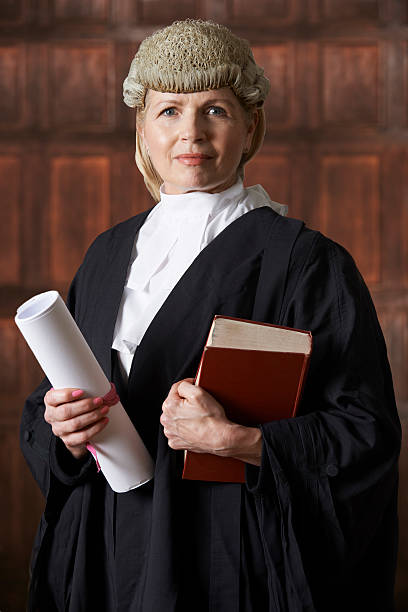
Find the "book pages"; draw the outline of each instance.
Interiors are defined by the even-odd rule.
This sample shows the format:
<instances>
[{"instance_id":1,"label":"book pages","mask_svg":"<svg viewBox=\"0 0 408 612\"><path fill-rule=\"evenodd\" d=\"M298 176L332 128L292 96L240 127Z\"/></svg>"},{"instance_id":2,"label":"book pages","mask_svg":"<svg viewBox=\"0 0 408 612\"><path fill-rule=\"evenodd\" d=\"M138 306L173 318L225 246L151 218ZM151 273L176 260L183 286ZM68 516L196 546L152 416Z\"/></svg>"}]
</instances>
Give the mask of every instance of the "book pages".
<instances>
[{"instance_id":1,"label":"book pages","mask_svg":"<svg viewBox=\"0 0 408 612\"><path fill-rule=\"evenodd\" d=\"M54 388L78 388L83 390L86 396L103 397L111 388L109 382L62 299L57 291L49 291L33 297L18 308L15 321L33 353ZM101 470L112 489L116 492L125 492L144 484L153 478L154 464L144 444L120 402L110 408L108 424L102 432L93 438L91 442L96 451Z\"/></svg>"}]
</instances>

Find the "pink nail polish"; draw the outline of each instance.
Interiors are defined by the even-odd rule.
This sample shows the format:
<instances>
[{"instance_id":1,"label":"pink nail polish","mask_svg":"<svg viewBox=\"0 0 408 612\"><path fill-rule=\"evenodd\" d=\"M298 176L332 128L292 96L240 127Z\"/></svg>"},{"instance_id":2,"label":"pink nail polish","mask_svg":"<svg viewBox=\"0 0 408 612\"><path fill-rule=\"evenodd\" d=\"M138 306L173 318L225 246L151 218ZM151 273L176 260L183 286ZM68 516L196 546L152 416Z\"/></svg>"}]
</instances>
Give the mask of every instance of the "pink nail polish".
<instances>
[{"instance_id":1,"label":"pink nail polish","mask_svg":"<svg viewBox=\"0 0 408 612\"><path fill-rule=\"evenodd\" d=\"M81 390L76 390L72 392L72 397L76 398L83 394L83 391Z\"/></svg>"},{"instance_id":2,"label":"pink nail polish","mask_svg":"<svg viewBox=\"0 0 408 612\"><path fill-rule=\"evenodd\" d=\"M93 403L96 407L97 406L103 403L103 402L102 398L98 397L99 398L95 398L93 399Z\"/></svg>"}]
</instances>

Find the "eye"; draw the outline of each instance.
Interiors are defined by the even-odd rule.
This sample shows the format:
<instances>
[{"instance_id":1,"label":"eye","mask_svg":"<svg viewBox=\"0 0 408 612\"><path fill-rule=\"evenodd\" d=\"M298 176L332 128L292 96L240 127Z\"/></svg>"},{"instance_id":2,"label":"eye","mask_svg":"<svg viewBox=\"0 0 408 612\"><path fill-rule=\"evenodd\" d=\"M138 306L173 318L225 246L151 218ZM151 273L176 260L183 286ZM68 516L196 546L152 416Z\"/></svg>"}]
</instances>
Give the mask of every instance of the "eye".
<instances>
[{"instance_id":1,"label":"eye","mask_svg":"<svg viewBox=\"0 0 408 612\"><path fill-rule=\"evenodd\" d=\"M176 114L176 110L174 107L170 107L165 109L160 113L160 114L167 117L171 117L175 115Z\"/></svg>"},{"instance_id":2,"label":"eye","mask_svg":"<svg viewBox=\"0 0 408 612\"><path fill-rule=\"evenodd\" d=\"M208 110L208 114L211 115L217 116L226 115L226 111L221 107L217 106L210 106Z\"/></svg>"}]
</instances>

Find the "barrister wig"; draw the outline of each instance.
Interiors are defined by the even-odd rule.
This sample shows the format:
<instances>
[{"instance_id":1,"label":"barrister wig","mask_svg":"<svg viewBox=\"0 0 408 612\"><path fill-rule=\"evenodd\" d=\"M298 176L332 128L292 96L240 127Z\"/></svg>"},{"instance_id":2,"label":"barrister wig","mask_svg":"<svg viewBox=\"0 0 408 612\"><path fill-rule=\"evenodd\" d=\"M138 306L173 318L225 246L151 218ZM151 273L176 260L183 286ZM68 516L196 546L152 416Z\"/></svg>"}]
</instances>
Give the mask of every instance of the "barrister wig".
<instances>
[{"instance_id":1,"label":"barrister wig","mask_svg":"<svg viewBox=\"0 0 408 612\"><path fill-rule=\"evenodd\" d=\"M163 92L188 93L228 87L232 89L246 112L249 120L254 110L258 111L258 121L250 150L243 155L238 170L242 177L244 164L254 156L262 144L265 131L265 118L262 106L269 90L269 81L264 75L263 69L256 64L248 42L234 35L227 27L208 21L188 19L184 21L178 21L156 32L142 42L132 62L128 75L123 84L124 101L128 106L137 109L137 120L143 120L143 114L146 94L149 89ZM160 199L159 189L162 180L153 167L141 138L136 132L136 162L145 179L146 186L156 201Z\"/></svg>"}]
</instances>

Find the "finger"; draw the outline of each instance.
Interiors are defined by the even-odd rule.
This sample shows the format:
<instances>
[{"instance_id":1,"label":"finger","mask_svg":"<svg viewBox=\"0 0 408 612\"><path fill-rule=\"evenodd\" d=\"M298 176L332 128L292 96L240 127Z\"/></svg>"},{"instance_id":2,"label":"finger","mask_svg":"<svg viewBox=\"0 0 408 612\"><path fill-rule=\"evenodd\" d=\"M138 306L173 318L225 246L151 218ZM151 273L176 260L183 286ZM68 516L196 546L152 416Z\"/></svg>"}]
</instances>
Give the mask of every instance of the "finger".
<instances>
[{"instance_id":1,"label":"finger","mask_svg":"<svg viewBox=\"0 0 408 612\"><path fill-rule=\"evenodd\" d=\"M109 406L103 406L100 408L64 421L54 421L52 424L52 429L54 434L60 437L64 437L68 434L83 430L104 418L109 413Z\"/></svg>"},{"instance_id":2,"label":"finger","mask_svg":"<svg viewBox=\"0 0 408 612\"><path fill-rule=\"evenodd\" d=\"M80 415L88 413L103 406L103 398L87 398L82 400L74 401L56 406L46 406L46 411L45 418L49 417L53 421L66 421L75 418Z\"/></svg>"},{"instance_id":3,"label":"finger","mask_svg":"<svg viewBox=\"0 0 408 612\"><path fill-rule=\"evenodd\" d=\"M170 389L168 396L169 398L174 396L178 396L179 394L179 388L182 383L186 382L189 384L195 383L193 378L187 378L173 384Z\"/></svg>"},{"instance_id":4,"label":"finger","mask_svg":"<svg viewBox=\"0 0 408 612\"><path fill-rule=\"evenodd\" d=\"M105 418L96 423L91 426L87 427L80 431L71 433L66 435L62 439L65 445L69 448L74 448L80 446L86 445L88 442L105 428L109 421L109 418Z\"/></svg>"},{"instance_id":5,"label":"finger","mask_svg":"<svg viewBox=\"0 0 408 612\"><path fill-rule=\"evenodd\" d=\"M55 406L76 400L83 396L84 392L83 390L75 388L65 388L63 389L51 389L45 394L44 400L49 404Z\"/></svg>"},{"instance_id":6,"label":"finger","mask_svg":"<svg viewBox=\"0 0 408 612\"><path fill-rule=\"evenodd\" d=\"M188 450L188 445L185 441L178 437L172 437L168 438L168 446L174 450Z\"/></svg>"},{"instance_id":7,"label":"finger","mask_svg":"<svg viewBox=\"0 0 408 612\"><path fill-rule=\"evenodd\" d=\"M178 389L178 395L183 398L188 400L193 399L199 397L202 393L203 389L193 384L187 379L179 382Z\"/></svg>"}]
</instances>

